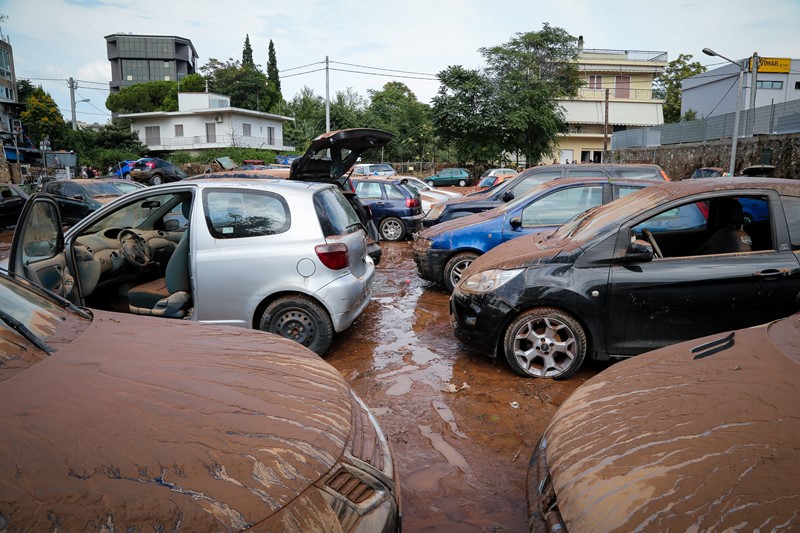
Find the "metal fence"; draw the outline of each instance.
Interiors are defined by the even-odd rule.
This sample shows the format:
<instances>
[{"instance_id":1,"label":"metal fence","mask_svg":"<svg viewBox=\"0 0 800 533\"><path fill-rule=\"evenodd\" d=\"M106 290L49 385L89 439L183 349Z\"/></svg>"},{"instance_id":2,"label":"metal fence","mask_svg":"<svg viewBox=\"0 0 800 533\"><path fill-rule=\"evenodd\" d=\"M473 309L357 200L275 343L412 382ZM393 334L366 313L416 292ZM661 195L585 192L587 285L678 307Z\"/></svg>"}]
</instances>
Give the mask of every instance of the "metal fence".
<instances>
[{"instance_id":1,"label":"metal fence","mask_svg":"<svg viewBox=\"0 0 800 533\"><path fill-rule=\"evenodd\" d=\"M732 137L733 133L735 112L710 118L618 132L612 134L611 146L613 150L636 147L648 147L675 144L703 142ZM742 111L740 116L739 137L746 137L765 134L782 134L800 132L800 99Z\"/></svg>"}]
</instances>

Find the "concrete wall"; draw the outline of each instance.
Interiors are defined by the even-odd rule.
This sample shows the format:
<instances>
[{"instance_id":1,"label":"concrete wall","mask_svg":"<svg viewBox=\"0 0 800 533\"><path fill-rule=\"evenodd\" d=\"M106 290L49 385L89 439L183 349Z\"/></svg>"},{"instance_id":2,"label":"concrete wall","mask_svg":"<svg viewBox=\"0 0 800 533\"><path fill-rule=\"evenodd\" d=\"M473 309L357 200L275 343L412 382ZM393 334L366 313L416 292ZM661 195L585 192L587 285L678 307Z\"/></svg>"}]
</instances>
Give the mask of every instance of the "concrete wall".
<instances>
[{"instance_id":1,"label":"concrete wall","mask_svg":"<svg viewBox=\"0 0 800 533\"><path fill-rule=\"evenodd\" d=\"M731 145L730 138L711 142L624 149L607 151L604 155L604 162L637 163L651 163L660 165L674 181L689 176L697 167L721 167L727 169L730 163ZM739 139L737 149L736 174L749 165L768 164L776 166L775 177L794 179L800 179L800 134L795 133L784 135L765 135Z\"/></svg>"}]
</instances>

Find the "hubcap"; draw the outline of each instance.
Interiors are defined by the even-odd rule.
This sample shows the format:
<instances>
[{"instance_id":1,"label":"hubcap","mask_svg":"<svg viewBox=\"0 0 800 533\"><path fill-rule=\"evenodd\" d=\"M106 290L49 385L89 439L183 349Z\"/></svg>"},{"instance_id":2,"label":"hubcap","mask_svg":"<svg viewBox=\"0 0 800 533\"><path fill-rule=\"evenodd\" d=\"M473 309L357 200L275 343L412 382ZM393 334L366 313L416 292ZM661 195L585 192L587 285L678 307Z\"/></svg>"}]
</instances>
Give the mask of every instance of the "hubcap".
<instances>
[{"instance_id":1,"label":"hubcap","mask_svg":"<svg viewBox=\"0 0 800 533\"><path fill-rule=\"evenodd\" d=\"M514 342L514 354L517 361L522 368L531 375L538 377L550 377L557 376L563 373L570 367L576 356L578 346L576 341L575 334L566 324L554 318L548 317L543 317L531 320L518 329Z\"/></svg>"},{"instance_id":2,"label":"hubcap","mask_svg":"<svg viewBox=\"0 0 800 533\"><path fill-rule=\"evenodd\" d=\"M401 230L399 224L394 221L390 221L384 224L384 236L389 240L395 240L399 238Z\"/></svg>"},{"instance_id":3,"label":"hubcap","mask_svg":"<svg viewBox=\"0 0 800 533\"><path fill-rule=\"evenodd\" d=\"M451 271L450 279L453 286L456 286L460 280L464 270L473 262L473 259L464 259L456 264Z\"/></svg>"}]
</instances>

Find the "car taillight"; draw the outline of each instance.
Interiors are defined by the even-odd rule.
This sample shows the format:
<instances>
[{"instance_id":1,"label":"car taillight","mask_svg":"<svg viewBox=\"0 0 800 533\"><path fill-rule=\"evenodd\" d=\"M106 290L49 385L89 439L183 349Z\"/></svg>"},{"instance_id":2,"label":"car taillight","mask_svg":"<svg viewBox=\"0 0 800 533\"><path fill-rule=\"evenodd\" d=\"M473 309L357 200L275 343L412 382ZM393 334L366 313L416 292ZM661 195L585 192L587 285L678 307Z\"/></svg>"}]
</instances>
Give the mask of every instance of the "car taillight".
<instances>
[{"instance_id":1,"label":"car taillight","mask_svg":"<svg viewBox=\"0 0 800 533\"><path fill-rule=\"evenodd\" d=\"M155 168L155 163L153 162L146 162L145 165L146 166L149 168Z\"/></svg>"},{"instance_id":2,"label":"car taillight","mask_svg":"<svg viewBox=\"0 0 800 533\"><path fill-rule=\"evenodd\" d=\"M406 206L410 208L417 207L421 206L420 205L419 199L415 198L407 198L406 201Z\"/></svg>"},{"instance_id":3,"label":"car taillight","mask_svg":"<svg viewBox=\"0 0 800 533\"><path fill-rule=\"evenodd\" d=\"M348 247L343 243L334 243L332 244L316 245L315 250L318 257L323 264L330 269L335 270L339 270L348 267Z\"/></svg>"}]
</instances>

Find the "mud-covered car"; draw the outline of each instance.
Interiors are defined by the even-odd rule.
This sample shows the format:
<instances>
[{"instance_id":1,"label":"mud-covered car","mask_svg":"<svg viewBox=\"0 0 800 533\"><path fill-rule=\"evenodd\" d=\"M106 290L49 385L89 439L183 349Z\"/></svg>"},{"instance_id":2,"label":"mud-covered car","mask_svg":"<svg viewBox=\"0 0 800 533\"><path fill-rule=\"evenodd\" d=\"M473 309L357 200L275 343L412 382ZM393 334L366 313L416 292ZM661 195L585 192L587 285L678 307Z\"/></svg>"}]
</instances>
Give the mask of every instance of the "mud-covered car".
<instances>
[{"instance_id":1,"label":"mud-covered car","mask_svg":"<svg viewBox=\"0 0 800 533\"><path fill-rule=\"evenodd\" d=\"M524 194L536 185L562 178L583 178L592 177L626 179L641 179L659 181L669 181L665 172L658 165L590 164L583 165L549 165L533 167L522 172L511 179L503 182L490 189L480 191L436 205L428 212L423 220L423 226L427 228L439 223L496 208Z\"/></svg>"},{"instance_id":2,"label":"mud-covered car","mask_svg":"<svg viewBox=\"0 0 800 533\"><path fill-rule=\"evenodd\" d=\"M491 356L504 355L513 370L523 376L558 378L570 377L588 357L599 361L631 356L685 340L788 316L797 311L800 288L800 181L739 177L657 183L609 204L597 207L546 236L527 236L502 244L478 258L464 271L451 299L455 335L464 343ZM761 203L768 218L747 223L743 216L742 201Z\"/></svg>"},{"instance_id":3,"label":"mud-covered car","mask_svg":"<svg viewBox=\"0 0 800 533\"><path fill-rule=\"evenodd\" d=\"M150 185L157 185L181 180L188 177L187 173L177 166L169 162L159 158L146 157L137 160L131 169L130 175L133 180Z\"/></svg>"},{"instance_id":4,"label":"mud-covered car","mask_svg":"<svg viewBox=\"0 0 800 533\"><path fill-rule=\"evenodd\" d=\"M80 304L101 309L259 329L288 337L322 355L330 345L335 334L349 327L369 303L375 267L366 253L367 237L361 222L340 190L335 185L277 180L197 179L149 187L125 195L88 216L62 235L56 202L49 195L31 196L17 226L9 260L10 269Z\"/></svg>"},{"instance_id":5,"label":"mud-covered car","mask_svg":"<svg viewBox=\"0 0 800 533\"><path fill-rule=\"evenodd\" d=\"M11 226L16 224L23 207L29 195L20 186L10 183L0 183L0 227Z\"/></svg>"},{"instance_id":6,"label":"mud-covered car","mask_svg":"<svg viewBox=\"0 0 800 533\"><path fill-rule=\"evenodd\" d=\"M382 239L389 241L400 241L422 229L422 205L420 195L418 191L402 179L379 177L353 179L356 195L369 207L369 211Z\"/></svg>"},{"instance_id":7,"label":"mud-covered car","mask_svg":"<svg viewBox=\"0 0 800 533\"><path fill-rule=\"evenodd\" d=\"M42 191L53 196L56 200L60 208L62 220L67 224L74 224L96 210L122 195L123 191L114 185L102 179L57 179L43 185Z\"/></svg>"},{"instance_id":8,"label":"mud-covered car","mask_svg":"<svg viewBox=\"0 0 800 533\"><path fill-rule=\"evenodd\" d=\"M586 531L609 532L652 531L792 531L800 529L800 418L800 396L796 393L800 383L800 314L789 318L753 328L719 334L667 347L614 365L584 383L560 406L532 455L527 479L530 531Z\"/></svg>"},{"instance_id":9,"label":"mud-covered car","mask_svg":"<svg viewBox=\"0 0 800 533\"><path fill-rule=\"evenodd\" d=\"M2 272L0 279L0 464L0 523L4 531L209 531L353 532L398 531L400 524L400 483L388 443L373 415L336 370L311 351L276 335L224 326L162 320L78 307Z\"/></svg>"},{"instance_id":10,"label":"mud-covered car","mask_svg":"<svg viewBox=\"0 0 800 533\"><path fill-rule=\"evenodd\" d=\"M422 279L443 284L449 294L461 278L462 273L474 259L502 243L525 235L553 230L573 217L595 206L610 202L654 183L648 180L610 180L606 177L556 180L538 185L523 195L500 207L484 212L456 219L425 229L415 239L412 251L418 274Z\"/></svg>"}]
</instances>

